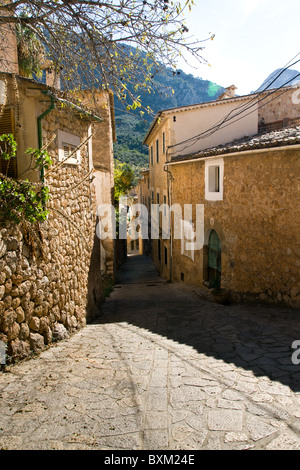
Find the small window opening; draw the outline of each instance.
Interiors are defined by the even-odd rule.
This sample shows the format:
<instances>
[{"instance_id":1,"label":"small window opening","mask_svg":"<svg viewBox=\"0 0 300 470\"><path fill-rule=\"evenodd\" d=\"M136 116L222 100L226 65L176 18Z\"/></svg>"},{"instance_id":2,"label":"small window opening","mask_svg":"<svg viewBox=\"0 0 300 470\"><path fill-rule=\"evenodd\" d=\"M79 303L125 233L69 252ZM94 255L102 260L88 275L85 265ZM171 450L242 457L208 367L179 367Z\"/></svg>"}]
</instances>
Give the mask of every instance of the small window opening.
<instances>
[{"instance_id":1,"label":"small window opening","mask_svg":"<svg viewBox=\"0 0 300 470\"><path fill-rule=\"evenodd\" d=\"M220 167L218 166L210 166L209 168L209 172L208 176L209 180L209 192L220 192Z\"/></svg>"}]
</instances>

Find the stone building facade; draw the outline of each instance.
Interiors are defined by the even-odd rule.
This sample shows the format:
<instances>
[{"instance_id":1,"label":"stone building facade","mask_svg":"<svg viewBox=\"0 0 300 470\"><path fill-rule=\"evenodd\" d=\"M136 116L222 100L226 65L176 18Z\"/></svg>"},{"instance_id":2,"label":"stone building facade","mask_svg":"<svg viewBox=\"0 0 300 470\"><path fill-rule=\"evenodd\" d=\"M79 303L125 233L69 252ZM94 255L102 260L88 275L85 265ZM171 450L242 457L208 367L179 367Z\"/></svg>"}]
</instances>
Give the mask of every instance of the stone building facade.
<instances>
[{"instance_id":1,"label":"stone building facade","mask_svg":"<svg viewBox=\"0 0 300 470\"><path fill-rule=\"evenodd\" d=\"M300 113L299 109L300 97L300 86L290 86L283 89L276 90L272 90L272 94L270 97L268 91L262 93L260 100L260 105L258 109L258 116L259 132L265 132L271 130L287 127L290 125L300 125Z\"/></svg>"},{"instance_id":2,"label":"stone building facade","mask_svg":"<svg viewBox=\"0 0 300 470\"><path fill-rule=\"evenodd\" d=\"M258 131L257 103L251 104L254 98L250 96L240 97L233 96L229 99L225 99L183 107L169 109L158 112L145 138L144 143L149 149L149 172L150 200L151 204L172 205L173 177L166 164L173 158L227 142L248 135L254 134ZM172 238L163 233L162 220L164 213L163 208L159 215L159 220L156 228L152 226L153 232L151 240L151 252L154 263L159 272L168 280L172 280L174 267ZM223 120L228 116L234 115L235 109L242 106L246 110L240 113L239 119L232 122L225 129L221 128L210 135L205 133L208 127L218 127ZM252 104L252 113L248 116L247 107ZM190 195L185 194L187 203ZM199 139L193 139L195 135L199 135Z\"/></svg>"},{"instance_id":3,"label":"stone building facade","mask_svg":"<svg viewBox=\"0 0 300 470\"><path fill-rule=\"evenodd\" d=\"M149 234L151 230L151 225L150 221L151 219L151 205L150 178L149 169L144 169L146 170L141 171L141 177L138 183L136 188L137 198L138 203L142 204L146 208L148 216L146 223L146 225L148 232L148 237L144 237L142 232L140 229L139 246L139 250L140 254L144 254L149 255L151 254L151 244L149 238Z\"/></svg>"},{"instance_id":4,"label":"stone building facade","mask_svg":"<svg viewBox=\"0 0 300 470\"><path fill-rule=\"evenodd\" d=\"M2 91L1 108L4 121L0 119L1 134L5 131L8 122L19 146L13 177L26 178L34 182L40 182L42 177L50 190L49 213L48 219L40 225L41 244L37 243L35 253L29 246L22 226L8 225L0 227L0 340L8 346L8 355L13 360L23 358L34 352L40 351L53 341L67 337L71 332L80 328L96 316L102 299L101 278L101 243L96 233L97 219L97 202L93 160L93 134L103 119L85 108L70 102L48 86L10 74L1 74ZM28 147L36 148L46 146L52 160L52 166L42 175L30 170L30 157L24 153ZM107 198L111 198L111 183L101 189L110 188ZM103 143L107 139L109 135L102 135Z\"/></svg>"},{"instance_id":5,"label":"stone building facade","mask_svg":"<svg viewBox=\"0 0 300 470\"><path fill-rule=\"evenodd\" d=\"M166 125L165 117L170 114L178 121L175 110L166 110L152 126L145 140L150 147L150 187L155 188L154 193L165 191L168 196L168 204L180 207L183 219L181 238L176 238L172 232L170 239L160 241L169 247L168 261L170 268L168 272L161 268L162 261L154 250L153 255L154 262L164 277L174 281L184 282L203 289L203 293L210 292L227 294L227 298L233 301L249 300L284 303L293 307L300 307L300 227L299 223L300 153L300 129L299 125L300 111L300 86L273 91L271 100L268 93L246 97L245 104L254 103L251 121L244 120L244 134L238 136L238 128L234 129L234 123L222 127L223 135L217 136L219 129L213 129L212 140L205 135L206 143L199 139L199 151L186 153L188 138L175 142L171 133L166 132L166 152L162 157L160 168L155 167L155 157L151 162L151 149L161 137ZM199 116L199 134L207 120L207 110L217 109L233 102L234 98L226 98L202 107ZM194 233L202 219L202 246L193 248L193 244L187 245L184 239L186 225L190 234ZM192 213L184 218L184 207L188 203L192 208ZM203 217L200 221L196 213L197 205L202 208ZM235 104L237 110L241 108L241 101ZM171 229L176 219L172 213ZM256 120L256 131L253 123L253 115ZM235 131L235 139L229 139ZM192 139L193 149L196 143Z\"/></svg>"},{"instance_id":6,"label":"stone building facade","mask_svg":"<svg viewBox=\"0 0 300 470\"><path fill-rule=\"evenodd\" d=\"M97 207L107 204L114 204L114 175L113 144L116 140L115 122L114 113L114 100L112 92L94 90L92 91L88 90L81 94L80 100L84 106L101 116L102 122L93 128L93 137L91 141L94 169L93 173ZM116 267L114 261L117 249L115 240L109 238L101 240L101 271L103 275L109 276L113 279L115 275ZM97 232L100 233L101 217L98 217L98 227Z\"/></svg>"},{"instance_id":7,"label":"stone building facade","mask_svg":"<svg viewBox=\"0 0 300 470\"><path fill-rule=\"evenodd\" d=\"M187 202L193 205L192 221L196 224L195 208L198 203L204 205L204 245L202 249L182 252L182 240L174 240L173 255L173 280L211 288L221 288L228 292L231 300L251 300L283 302L296 307L300 307L300 226L299 222L300 210L299 202L300 174L300 127L264 134L264 138L255 138L233 144L231 153L228 145L217 153L193 159L173 161L169 166L173 179L173 204L184 206ZM222 196L217 200L207 195L210 168L220 168L220 185L222 185Z\"/></svg>"}]
</instances>

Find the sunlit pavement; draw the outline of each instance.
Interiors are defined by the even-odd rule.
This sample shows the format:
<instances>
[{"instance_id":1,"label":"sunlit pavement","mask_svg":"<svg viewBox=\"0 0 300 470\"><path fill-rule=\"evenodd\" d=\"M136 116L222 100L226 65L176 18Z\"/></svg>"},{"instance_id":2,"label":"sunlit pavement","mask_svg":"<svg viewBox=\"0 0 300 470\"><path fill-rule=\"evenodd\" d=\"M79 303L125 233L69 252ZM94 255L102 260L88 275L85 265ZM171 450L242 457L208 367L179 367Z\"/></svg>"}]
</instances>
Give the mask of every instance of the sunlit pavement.
<instances>
[{"instance_id":1,"label":"sunlit pavement","mask_svg":"<svg viewBox=\"0 0 300 470\"><path fill-rule=\"evenodd\" d=\"M202 300L190 288L180 284L170 284L158 276L149 258L131 255L121 271L113 292L103 305L101 317L68 339L55 345L36 358L16 364L8 373L0 373L0 449L116 449L120 450L281 449L300 449L300 365L292 362L299 357L291 344L300 338L300 312L284 308L240 305L222 305Z\"/></svg>"}]
</instances>

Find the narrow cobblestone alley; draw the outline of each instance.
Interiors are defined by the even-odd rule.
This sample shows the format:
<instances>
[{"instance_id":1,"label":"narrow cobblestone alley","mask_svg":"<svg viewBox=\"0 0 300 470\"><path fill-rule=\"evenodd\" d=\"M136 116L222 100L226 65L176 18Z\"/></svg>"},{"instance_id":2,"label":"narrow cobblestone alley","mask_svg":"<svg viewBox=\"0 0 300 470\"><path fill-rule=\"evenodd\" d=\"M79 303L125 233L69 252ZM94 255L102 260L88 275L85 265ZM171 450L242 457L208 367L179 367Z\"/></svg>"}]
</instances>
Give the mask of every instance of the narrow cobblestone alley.
<instances>
[{"instance_id":1,"label":"narrow cobblestone alley","mask_svg":"<svg viewBox=\"0 0 300 470\"><path fill-rule=\"evenodd\" d=\"M0 372L0 449L88 449L131 450L300 449L300 365L292 364L292 343L300 338L299 311L276 307L216 304L199 298L192 289L180 284L171 284L158 277L149 257L131 256L125 264L112 293L103 305L101 317L94 323L88 325L70 338L53 346L37 357L12 366L9 373Z\"/></svg>"}]
</instances>

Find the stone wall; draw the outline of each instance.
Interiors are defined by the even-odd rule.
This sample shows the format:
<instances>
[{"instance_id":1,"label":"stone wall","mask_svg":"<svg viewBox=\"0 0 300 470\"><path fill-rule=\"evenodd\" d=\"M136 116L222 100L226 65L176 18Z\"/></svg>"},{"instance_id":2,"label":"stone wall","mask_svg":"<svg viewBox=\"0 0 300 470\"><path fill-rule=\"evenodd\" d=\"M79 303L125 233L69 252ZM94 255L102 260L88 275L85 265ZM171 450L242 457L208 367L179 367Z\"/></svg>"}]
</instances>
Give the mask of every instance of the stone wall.
<instances>
[{"instance_id":1,"label":"stone wall","mask_svg":"<svg viewBox=\"0 0 300 470\"><path fill-rule=\"evenodd\" d=\"M93 130L93 139L92 144L94 172L94 182L96 194L97 206L104 204L114 204L114 172L113 145L115 138L114 112L113 101L113 97L111 93L106 91L101 92L93 90L93 92L87 91L81 95L82 101L88 108L93 110L97 115L101 115L102 122L94 125ZM110 239L101 240L102 273L114 279L115 274L114 263L114 241Z\"/></svg>"},{"instance_id":2,"label":"stone wall","mask_svg":"<svg viewBox=\"0 0 300 470\"><path fill-rule=\"evenodd\" d=\"M262 121L266 124L276 123L276 122L285 120L286 119L291 120L296 119L300 117L300 86L288 88L284 90L279 90L273 93L269 96L270 91L265 93L265 98L263 94L260 100L258 112L258 121L260 125Z\"/></svg>"},{"instance_id":3,"label":"stone wall","mask_svg":"<svg viewBox=\"0 0 300 470\"><path fill-rule=\"evenodd\" d=\"M224 196L222 201L205 201L204 161L192 162L172 166L171 170L174 178L172 203L185 204L204 204L205 216L205 235L209 234L212 229L216 230L221 241L222 251L222 287L233 293L233 299L255 299L261 301L282 303L299 308L300 304L300 223L299 194L300 183L299 176L300 164L299 149L274 150L234 156L224 158ZM203 249L194 252L194 261L181 253L181 240L174 240L173 280L180 281L183 273L185 282L201 286L205 280L205 258ZM195 222L195 211L192 216Z\"/></svg>"},{"instance_id":4,"label":"stone wall","mask_svg":"<svg viewBox=\"0 0 300 470\"><path fill-rule=\"evenodd\" d=\"M53 161L51 171L45 174L45 182L50 188L49 216L47 221L41 224L42 250L38 246L35 254L25 242L22 225L0 227L0 338L8 347L8 354L12 360L23 358L34 352L40 351L53 342L67 337L70 333L82 327L97 314L101 299L100 241L95 234L96 222L96 201L94 183L88 175L90 169L86 145L81 150L81 161L79 165L59 164L57 138L54 138L48 148ZM55 109L43 121L43 143L49 142L59 129L79 136L82 141L87 137L89 122L74 115L70 109Z\"/></svg>"},{"instance_id":5,"label":"stone wall","mask_svg":"<svg viewBox=\"0 0 300 470\"><path fill-rule=\"evenodd\" d=\"M39 351L56 339L62 339L68 335L67 330L73 330L79 328L85 324L85 305L79 297L79 292L82 292L84 279L81 272L77 274L79 280L70 287L68 275L76 266L72 263L67 264L66 255L72 249L70 244L58 246L59 231L62 227L57 223L50 224L44 223L42 232L44 237L45 261L40 253L36 260L25 242L21 227L9 226L0 230L1 242L0 265L1 269L0 280L0 338L8 347L8 354L13 360L26 357L32 352Z\"/></svg>"}]
</instances>

